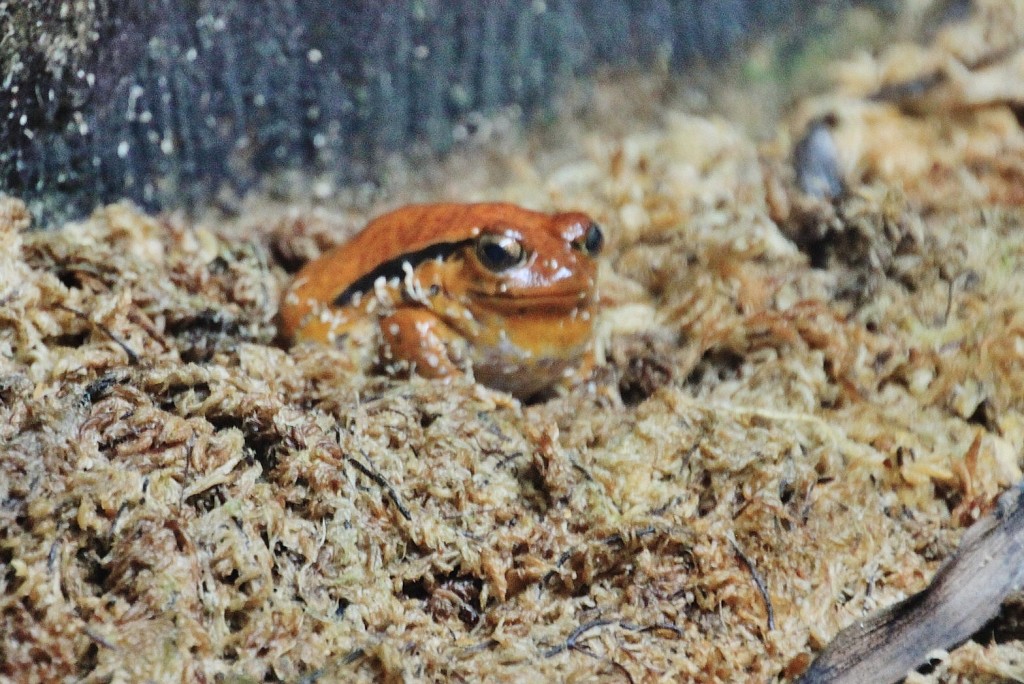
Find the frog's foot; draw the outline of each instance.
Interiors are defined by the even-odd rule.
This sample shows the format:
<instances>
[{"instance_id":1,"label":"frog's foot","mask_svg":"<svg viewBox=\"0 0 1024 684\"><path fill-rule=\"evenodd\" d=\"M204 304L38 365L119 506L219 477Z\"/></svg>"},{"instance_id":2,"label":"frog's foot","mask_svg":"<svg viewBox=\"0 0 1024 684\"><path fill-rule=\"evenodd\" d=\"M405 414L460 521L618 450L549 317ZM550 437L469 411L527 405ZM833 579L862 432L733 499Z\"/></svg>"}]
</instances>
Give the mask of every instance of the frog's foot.
<instances>
[{"instance_id":1,"label":"frog's foot","mask_svg":"<svg viewBox=\"0 0 1024 684\"><path fill-rule=\"evenodd\" d=\"M462 374L462 369L452 360L452 351L463 339L459 334L431 312L413 308L401 308L380 320L380 328L382 337L381 360L389 372L409 370L425 378L449 378Z\"/></svg>"}]
</instances>

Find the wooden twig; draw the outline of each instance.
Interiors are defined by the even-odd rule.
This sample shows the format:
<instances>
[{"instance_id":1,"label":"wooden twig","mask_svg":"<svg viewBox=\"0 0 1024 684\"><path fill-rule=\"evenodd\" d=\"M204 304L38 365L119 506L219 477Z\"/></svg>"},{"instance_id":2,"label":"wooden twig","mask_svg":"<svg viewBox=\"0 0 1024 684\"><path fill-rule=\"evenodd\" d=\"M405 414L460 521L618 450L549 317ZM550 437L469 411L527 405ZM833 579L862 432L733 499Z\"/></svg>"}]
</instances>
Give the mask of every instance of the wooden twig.
<instances>
[{"instance_id":1,"label":"wooden twig","mask_svg":"<svg viewBox=\"0 0 1024 684\"><path fill-rule=\"evenodd\" d=\"M814 662L800 681L804 684L834 683L839 684L896 682L927 659L927 654L937 649L948 650L970 638L998 613L1001 603L1024 584L1024 499L1020 485L1000 496L995 509L967 530L956 553L935 575L930 585L918 594L851 625L838 634Z\"/></svg>"}]
</instances>

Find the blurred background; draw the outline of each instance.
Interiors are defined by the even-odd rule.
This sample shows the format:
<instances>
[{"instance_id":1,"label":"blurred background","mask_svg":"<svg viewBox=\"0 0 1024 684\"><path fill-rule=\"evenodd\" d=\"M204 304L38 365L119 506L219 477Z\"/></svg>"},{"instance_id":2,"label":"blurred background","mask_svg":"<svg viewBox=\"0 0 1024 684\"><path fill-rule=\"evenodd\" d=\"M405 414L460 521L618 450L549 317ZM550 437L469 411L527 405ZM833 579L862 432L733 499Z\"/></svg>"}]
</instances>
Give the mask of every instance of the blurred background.
<instances>
[{"instance_id":1,"label":"blurred background","mask_svg":"<svg viewBox=\"0 0 1024 684\"><path fill-rule=\"evenodd\" d=\"M710 109L725 106L716 94L724 81L757 94L757 105L729 113L764 135L792 99L821 85L827 76L819 67L838 53L882 45L896 33L927 30L969 12L969 3L880 0L538 0L532 2L411 0L383 3L366 0L216 0L23 0L0 3L0 191L24 198L37 218L64 219L88 213L97 205L127 197L150 211L174 207L192 212L210 204L230 212L248 192L327 198L340 187L360 184L372 188L387 182L389 162L424 163L459 146L478 144L504 131L543 126L557 118L585 116L591 79L659 78L659 93L689 92L686 107Z\"/></svg>"}]
</instances>

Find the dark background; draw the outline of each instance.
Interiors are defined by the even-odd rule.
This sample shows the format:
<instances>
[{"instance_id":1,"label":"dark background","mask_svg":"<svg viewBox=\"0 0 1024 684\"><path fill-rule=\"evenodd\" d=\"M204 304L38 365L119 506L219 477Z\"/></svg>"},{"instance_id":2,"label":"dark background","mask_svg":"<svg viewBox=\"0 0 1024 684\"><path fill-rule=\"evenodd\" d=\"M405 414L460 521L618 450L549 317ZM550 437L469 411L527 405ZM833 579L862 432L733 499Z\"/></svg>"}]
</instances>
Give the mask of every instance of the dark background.
<instances>
[{"instance_id":1,"label":"dark background","mask_svg":"<svg viewBox=\"0 0 1024 684\"><path fill-rule=\"evenodd\" d=\"M96 204L127 197L149 209L200 206L217 194L243 195L273 171L291 168L332 175L339 183L373 180L383 154L413 148L442 153L456 142L455 130L472 130L473 117L513 105L525 120L543 116L566 83L606 66L627 69L658 65L683 74L690 65L724 61L769 32L794 50L853 0L550 0L546 2L406 0L400 2L308 0L94 0L71 3L31 0L0 4L0 68L0 190L26 199L37 216L66 217L89 212ZM887 3L864 2L885 13Z\"/></svg>"}]
</instances>

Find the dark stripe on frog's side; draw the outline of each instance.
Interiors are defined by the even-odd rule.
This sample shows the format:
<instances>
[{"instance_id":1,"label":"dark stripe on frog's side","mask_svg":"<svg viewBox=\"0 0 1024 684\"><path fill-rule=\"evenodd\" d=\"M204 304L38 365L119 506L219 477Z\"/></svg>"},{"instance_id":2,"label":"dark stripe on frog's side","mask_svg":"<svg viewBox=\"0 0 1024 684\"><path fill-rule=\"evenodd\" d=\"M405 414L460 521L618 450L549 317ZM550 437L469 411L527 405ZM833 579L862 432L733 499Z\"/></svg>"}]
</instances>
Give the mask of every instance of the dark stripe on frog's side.
<instances>
[{"instance_id":1,"label":"dark stripe on frog's side","mask_svg":"<svg viewBox=\"0 0 1024 684\"><path fill-rule=\"evenodd\" d=\"M334 299L333 304L336 308L348 305L357 293L365 293L372 289L377 279L383 277L387 280L394 278L404 278L403 264L408 262L414 270L422 263L435 258L446 259L464 247L472 244L474 240L462 240L464 241L438 243L425 248L382 263L371 271L357 279Z\"/></svg>"}]
</instances>

